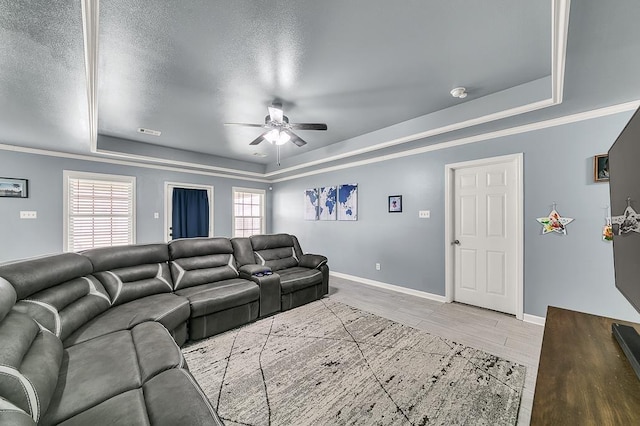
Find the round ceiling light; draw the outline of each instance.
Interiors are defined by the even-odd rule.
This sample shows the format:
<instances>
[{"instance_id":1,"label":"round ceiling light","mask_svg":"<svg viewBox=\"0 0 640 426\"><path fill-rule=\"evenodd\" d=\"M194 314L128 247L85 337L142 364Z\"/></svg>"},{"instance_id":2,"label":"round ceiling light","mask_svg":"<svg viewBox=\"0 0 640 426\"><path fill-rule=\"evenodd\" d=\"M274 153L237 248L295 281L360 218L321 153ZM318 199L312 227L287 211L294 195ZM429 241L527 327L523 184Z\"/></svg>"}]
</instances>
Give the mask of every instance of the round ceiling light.
<instances>
[{"instance_id":1,"label":"round ceiling light","mask_svg":"<svg viewBox=\"0 0 640 426\"><path fill-rule=\"evenodd\" d=\"M450 93L453 97L462 99L466 97L467 95L466 88L462 87L456 87L450 91Z\"/></svg>"}]
</instances>

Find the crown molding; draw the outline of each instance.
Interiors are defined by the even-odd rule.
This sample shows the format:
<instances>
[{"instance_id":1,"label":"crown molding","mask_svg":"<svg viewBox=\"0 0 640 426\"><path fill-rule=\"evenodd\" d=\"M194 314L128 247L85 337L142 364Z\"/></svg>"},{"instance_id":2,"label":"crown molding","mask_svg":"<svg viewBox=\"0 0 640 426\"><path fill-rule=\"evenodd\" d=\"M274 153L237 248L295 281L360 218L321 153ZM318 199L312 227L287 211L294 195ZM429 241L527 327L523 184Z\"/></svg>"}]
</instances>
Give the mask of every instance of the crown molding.
<instances>
[{"instance_id":1,"label":"crown molding","mask_svg":"<svg viewBox=\"0 0 640 426\"><path fill-rule=\"evenodd\" d=\"M90 152L96 152L97 148L98 120L98 49L99 27L99 0L81 0L83 32L85 69L87 96L89 133L90 145Z\"/></svg>"},{"instance_id":2,"label":"crown molding","mask_svg":"<svg viewBox=\"0 0 640 426\"><path fill-rule=\"evenodd\" d=\"M0 150L61 158L86 161L110 164L150 169L170 171L174 172L208 176L245 181L250 181L264 183L269 183L272 181L262 178L246 177L189 168L176 167L159 164L153 164L136 161L131 161L108 158L103 156L79 154L77 154L34 148L24 147L6 144L0 144Z\"/></svg>"},{"instance_id":3,"label":"crown molding","mask_svg":"<svg viewBox=\"0 0 640 426\"><path fill-rule=\"evenodd\" d=\"M95 153L109 157L129 159L134 159L141 162L159 163L172 165L180 168L187 169L196 168L194 169L208 170L228 174L235 174L237 178L243 178L246 176L258 178L263 178L267 177L264 173L254 172L203 164L189 162L185 161L165 159L160 159L156 157L146 156L137 154L127 153L101 149L97 149Z\"/></svg>"},{"instance_id":4,"label":"crown molding","mask_svg":"<svg viewBox=\"0 0 640 426\"><path fill-rule=\"evenodd\" d=\"M444 142L369 159L356 161L297 174L277 179L268 179L264 174L257 177L246 177L184 167L175 167L143 162L122 160L101 156L76 154L5 144L0 144L0 150L71 159L143 168L172 171L177 172L264 183L274 183L297 179L303 177L385 161L454 147L492 139L534 131L617 114L637 110L640 106L640 99L628 102L560 117L459 139Z\"/></svg>"},{"instance_id":5,"label":"crown molding","mask_svg":"<svg viewBox=\"0 0 640 426\"><path fill-rule=\"evenodd\" d=\"M566 59L566 51L568 35L570 8L570 0L555 0L552 4L552 74L554 78L552 78L552 100L557 103L562 103L563 97Z\"/></svg>"},{"instance_id":6,"label":"crown molding","mask_svg":"<svg viewBox=\"0 0 640 426\"><path fill-rule=\"evenodd\" d=\"M473 143L554 127L635 110L640 107L640 100L636 100L630 102L574 114L514 127L444 142L368 159L351 162L339 165L322 168L272 180L270 182L276 183L329 172L371 164L384 161L436 151Z\"/></svg>"}]
</instances>

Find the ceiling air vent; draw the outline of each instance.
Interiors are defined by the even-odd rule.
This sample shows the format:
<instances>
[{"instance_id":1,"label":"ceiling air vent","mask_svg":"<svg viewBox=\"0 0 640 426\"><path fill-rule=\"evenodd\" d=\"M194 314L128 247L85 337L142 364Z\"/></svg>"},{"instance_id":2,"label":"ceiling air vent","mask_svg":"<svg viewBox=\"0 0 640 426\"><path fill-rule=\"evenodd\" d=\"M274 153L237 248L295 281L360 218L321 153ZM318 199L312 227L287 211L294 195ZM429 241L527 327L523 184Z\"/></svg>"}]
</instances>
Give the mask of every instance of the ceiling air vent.
<instances>
[{"instance_id":1,"label":"ceiling air vent","mask_svg":"<svg viewBox=\"0 0 640 426\"><path fill-rule=\"evenodd\" d=\"M138 128L137 132L141 133L154 136L160 136L162 132L155 130L143 128Z\"/></svg>"}]
</instances>

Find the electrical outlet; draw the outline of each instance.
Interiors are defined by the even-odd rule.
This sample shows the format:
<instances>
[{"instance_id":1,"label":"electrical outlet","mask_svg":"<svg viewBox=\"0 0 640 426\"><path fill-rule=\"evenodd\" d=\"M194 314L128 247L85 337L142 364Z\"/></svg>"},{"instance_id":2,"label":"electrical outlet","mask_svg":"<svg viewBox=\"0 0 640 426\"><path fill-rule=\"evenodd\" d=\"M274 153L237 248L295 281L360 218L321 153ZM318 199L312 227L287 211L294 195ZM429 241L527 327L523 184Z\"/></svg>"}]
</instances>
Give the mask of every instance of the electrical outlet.
<instances>
[{"instance_id":1,"label":"electrical outlet","mask_svg":"<svg viewBox=\"0 0 640 426\"><path fill-rule=\"evenodd\" d=\"M375 266L376 270L379 271L381 270L381 265L380 263L376 263Z\"/></svg>"},{"instance_id":2,"label":"electrical outlet","mask_svg":"<svg viewBox=\"0 0 640 426\"><path fill-rule=\"evenodd\" d=\"M154 214L154 219L159 219L159 214L160 213L156 212Z\"/></svg>"},{"instance_id":3,"label":"electrical outlet","mask_svg":"<svg viewBox=\"0 0 640 426\"><path fill-rule=\"evenodd\" d=\"M419 213L419 218L430 218L430 211L428 210L420 210Z\"/></svg>"},{"instance_id":4,"label":"electrical outlet","mask_svg":"<svg viewBox=\"0 0 640 426\"><path fill-rule=\"evenodd\" d=\"M20 211L20 219L36 219L37 217L37 211Z\"/></svg>"}]
</instances>

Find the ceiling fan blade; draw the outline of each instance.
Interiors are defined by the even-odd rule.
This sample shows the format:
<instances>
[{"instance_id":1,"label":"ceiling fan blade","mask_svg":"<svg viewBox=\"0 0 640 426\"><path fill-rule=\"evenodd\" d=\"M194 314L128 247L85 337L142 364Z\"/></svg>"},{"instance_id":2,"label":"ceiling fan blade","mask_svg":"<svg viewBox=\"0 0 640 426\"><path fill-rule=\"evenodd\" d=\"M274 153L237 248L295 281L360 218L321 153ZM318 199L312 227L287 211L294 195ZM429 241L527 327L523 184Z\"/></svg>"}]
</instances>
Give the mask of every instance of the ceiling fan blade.
<instances>
[{"instance_id":1,"label":"ceiling fan blade","mask_svg":"<svg viewBox=\"0 0 640 426\"><path fill-rule=\"evenodd\" d=\"M271 120L277 123L282 123L283 121L283 116L284 116L282 108L274 104L274 105L268 107L269 113Z\"/></svg>"},{"instance_id":2,"label":"ceiling fan blade","mask_svg":"<svg viewBox=\"0 0 640 426\"><path fill-rule=\"evenodd\" d=\"M308 143L295 134L291 132L287 132L287 134L291 137L290 141L299 147L301 147L307 144Z\"/></svg>"},{"instance_id":3,"label":"ceiling fan blade","mask_svg":"<svg viewBox=\"0 0 640 426\"><path fill-rule=\"evenodd\" d=\"M327 130L328 128L326 124L322 123L291 123L290 126L292 129L301 130Z\"/></svg>"},{"instance_id":4,"label":"ceiling fan blade","mask_svg":"<svg viewBox=\"0 0 640 426\"><path fill-rule=\"evenodd\" d=\"M266 132L264 133L256 138L256 139L252 141L249 145L257 145L263 141L264 139L265 141L264 136L269 132Z\"/></svg>"},{"instance_id":5,"label":"ceiling fan blade","mask_svg":"<svg viewBox=\"0 0 640 426\"><path fill-rule=\"evenodd\" d=\"M225 126L233 126L252 127L266 127L262 124L258 124L242 123L224 123Z\"/></svg>"}]
</instances>

